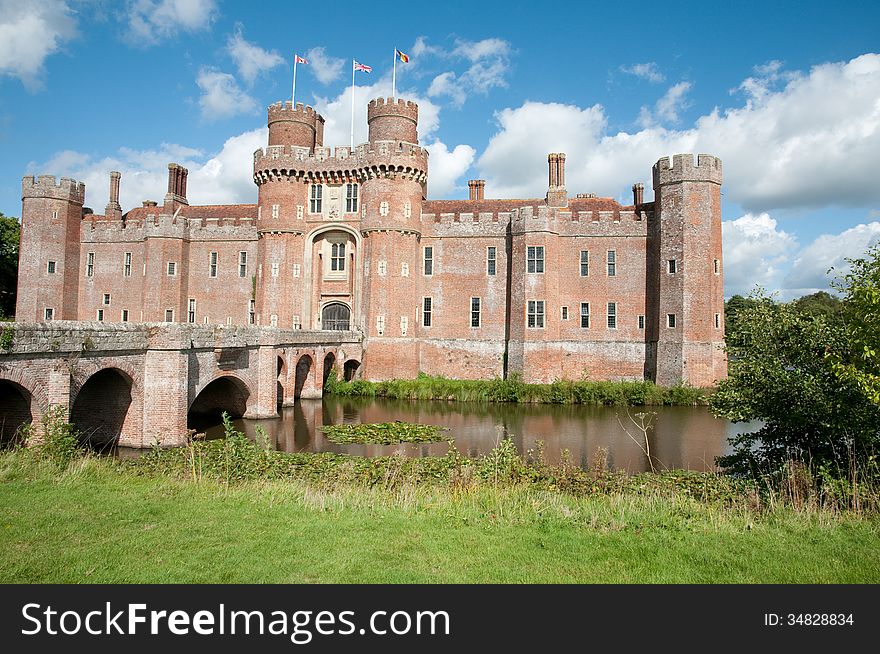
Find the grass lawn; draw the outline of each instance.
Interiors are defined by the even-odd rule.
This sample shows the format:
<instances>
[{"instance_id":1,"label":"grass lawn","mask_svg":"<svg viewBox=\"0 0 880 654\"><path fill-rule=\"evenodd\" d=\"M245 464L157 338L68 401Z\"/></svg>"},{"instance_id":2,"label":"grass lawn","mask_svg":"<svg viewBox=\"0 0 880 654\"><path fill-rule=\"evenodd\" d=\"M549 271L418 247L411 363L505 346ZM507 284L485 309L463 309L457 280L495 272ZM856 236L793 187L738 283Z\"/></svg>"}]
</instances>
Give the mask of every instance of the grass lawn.
<instances>
[{"instance_id":1,"label":"grass lawn","mask_svg":"<svg viewBox=\"0 0 880 654\"><path fill-rule=\"evenodd\" d=\"M135 475L114 462L89 458L74 461L66 471L13 454L0 454L0 581L33 583L302 582L380 583L451 582L600 583L880 583L880 521L877 517L777 508L757 515L745 509L710 505L685 497L599 496L582 498L530 488L478 488L457 492L447 487L405 487L392 490L340 485L328 491L300 480L243 483L227 487L215 481L194 482L155 475Z\"/></svg>"}]
</instances>

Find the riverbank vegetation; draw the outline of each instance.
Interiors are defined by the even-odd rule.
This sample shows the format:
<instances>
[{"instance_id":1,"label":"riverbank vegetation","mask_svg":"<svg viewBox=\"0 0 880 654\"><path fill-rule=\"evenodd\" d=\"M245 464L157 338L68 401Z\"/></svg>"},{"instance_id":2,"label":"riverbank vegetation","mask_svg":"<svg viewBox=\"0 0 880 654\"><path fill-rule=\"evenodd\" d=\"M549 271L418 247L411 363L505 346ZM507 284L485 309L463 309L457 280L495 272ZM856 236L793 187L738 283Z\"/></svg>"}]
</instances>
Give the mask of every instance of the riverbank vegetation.
<instances>
[{"instance_id":1,"label":"riverbank vegetation","mask_svg":"<svg viewBox=\"0 0 880 654\"><path fill-rule=\"evenodd\" d=\"M364 380L340 381L333 372L324 387L327 393L344 396L361 396L416 400L452 400L466 402L500 402L629 406L650 405L666 405L689 406L707 404L708 391L684 384L663 388L650 381L622 381L618 382L585 380L576 381L558 380L550 384L524 383L518 375L511 375L508 379L476 380L458 380L421 373L416 379L373 382Z\"/></svg>"},{"instance_id":2,"label":"riverbank vegetation","mask_svg":"<svg viewBox=\"0 0 880 654\"><path fill-rule=\"evenodd\" d=\"M277 452L243 436L227 423L227 438L213 441L193 440L183 448L150 450L134 461L99 458L76 449L75 435L64 424L55 424L43 445L0 453L0 502L4 508L0 541L0 578L5 582L309 582L880 583L878 490L857 479L855 487L819 488L798 477L774 486L718 474L678 471L630 476L608 469L600 453L588 471L567 463L559 466L544 464L538 451L520 457L510 441L501 441L491 453L471 459L451 448L447 456L418 458L394 456L371 459L344 455Z\"/></svg>"},{"instance_id":3,"label":"riverbank vegetation","mask_svg":"<svg viewBox=\"0 0 880 654\"><path fill-rule=\"evenodd\" d=\"M442 433L445 429L435 425L426 425L396 421L389 423L375 423L326 425L318 428L331 442L342 444L376 444L385 445L403 443L429 443L443 440Z\"/></svg>"}]
</instances>

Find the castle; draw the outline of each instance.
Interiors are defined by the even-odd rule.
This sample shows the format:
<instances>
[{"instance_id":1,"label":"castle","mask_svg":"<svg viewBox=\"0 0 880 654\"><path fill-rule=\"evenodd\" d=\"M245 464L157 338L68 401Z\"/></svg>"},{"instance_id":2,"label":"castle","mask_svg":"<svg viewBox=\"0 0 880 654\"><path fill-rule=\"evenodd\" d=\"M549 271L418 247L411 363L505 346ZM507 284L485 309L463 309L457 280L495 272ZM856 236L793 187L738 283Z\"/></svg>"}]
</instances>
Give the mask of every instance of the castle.
<instances>
[{"instance_id":1,"label":"castle","mask_svg":"<svg viewBox=\"0 0 880 654\"><path fill-rule=\"evenodd\" d=\"M311 330L346 330L360 333L364 360L345 374L372 379L413 378L421 371L457 378L495 378L517 373L528 383L563 379L652 379L667 386L682 381L706 387L725 376L720 190L722 175L721 160L707 155L661 158L653 167L654 200L646 203L642 184L633 185L633 205L589 194L569 196L565 183L565 154L550 153L547 196L533 199L486 199L484 180L471 180L469 200L427 200L428 152L418 145L418 105L400 99L378 98L368 104L369 141L356 147L323 147L324 118L303 104L275 103L268 108L268 147L253 153L253 178L258 190L256 204L193 206L187 202L187 169L169 163L167 193L162 204L148 201L124 214L119 203L120 173L110 172L110 197L103 216L84 207L85 184L52 176L24 177L17 320L28 322L55 320L189 323Z\"/></svg>"}]
</instances>

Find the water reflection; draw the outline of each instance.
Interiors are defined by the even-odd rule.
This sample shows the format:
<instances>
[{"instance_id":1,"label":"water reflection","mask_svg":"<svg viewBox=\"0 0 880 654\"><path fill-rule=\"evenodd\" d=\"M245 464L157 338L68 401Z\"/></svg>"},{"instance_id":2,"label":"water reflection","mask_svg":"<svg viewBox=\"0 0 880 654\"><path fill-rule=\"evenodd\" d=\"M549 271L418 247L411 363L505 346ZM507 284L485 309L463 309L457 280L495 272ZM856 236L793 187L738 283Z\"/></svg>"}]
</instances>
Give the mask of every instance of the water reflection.
<instances>
[{"instance_id":1,"label":"water reflection","mask_svg":"<svg viewBox=\"0 0 880 654\"><path fill-rule=\"evenodd\" d=\"M292 407L284 408L280 419L234 421L252 439L257 425L263 426L278 450L293 452L334 452L365 456L381 456L399 453L409 456L443 456L448 450L447 443L383 445L334 444L317 429L323 425L389 422L396 420L437 425L445 428L461 452L473 456L489 452L502 438L510 438L521 452L538 449L542 442L544 460L558 464L566 459L586 469L596 460L597 452L605 450L609 467L634 473L650 469L644 443L644 434L637 425L639 413L657 414L649 417L653 426L648 432L648 444L656 470L680 468L702 471L715 470L714 457L728 453L727 438L733 434L754 429L755 425L737 425L713 417L705 407L604 407L548 405L493 404L336 397L329 396L321 400L300 400ZM222 428L218 426L206 430L209 438L222 436Z\"/></svg>"}]
</instances>

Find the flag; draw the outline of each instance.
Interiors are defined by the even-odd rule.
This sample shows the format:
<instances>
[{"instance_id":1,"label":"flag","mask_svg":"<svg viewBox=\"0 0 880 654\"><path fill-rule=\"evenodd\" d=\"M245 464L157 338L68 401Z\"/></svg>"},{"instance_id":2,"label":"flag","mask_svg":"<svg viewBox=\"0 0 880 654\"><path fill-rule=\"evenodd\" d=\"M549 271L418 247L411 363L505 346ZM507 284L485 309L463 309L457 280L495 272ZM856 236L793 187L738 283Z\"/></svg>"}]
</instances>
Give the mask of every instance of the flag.
<instances>
[{"instance_id":1,"label":"flag","mask_svg":"<svg viewBox=\"0 0 880 654\"><path fill-rule=\"evenodd\" d=\"M360 71L368 73L372 73L372 67L366 65L358 62L354 61L354 71Z\"/></svg>"},{"instance_id":2,"label":"flag","mask_svg":"<svg viewBox=\"0 0 880 654\"><path fill-rule=\"evenodd\" d=\"M409 61L409 56L406 54L396 49L395 50L396 54L399 59L404 63L408 63Z\"/></svg>"},{"instance_id":3,"label":"flag","mask_svg":"<svg viewBox=\"0 0 880 654\"><path fill-rule=\"evenodd\" d=\"M295 63L302 64L307 64L309 63L306 59L301 57L297 55L295 55Z\"/></svg>"}]
</instances>

